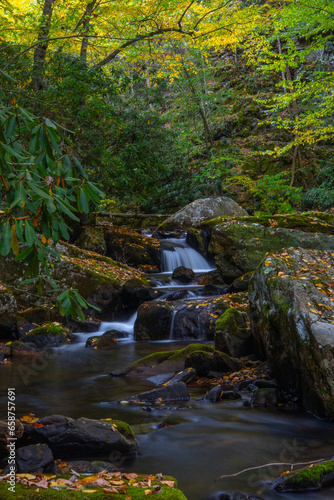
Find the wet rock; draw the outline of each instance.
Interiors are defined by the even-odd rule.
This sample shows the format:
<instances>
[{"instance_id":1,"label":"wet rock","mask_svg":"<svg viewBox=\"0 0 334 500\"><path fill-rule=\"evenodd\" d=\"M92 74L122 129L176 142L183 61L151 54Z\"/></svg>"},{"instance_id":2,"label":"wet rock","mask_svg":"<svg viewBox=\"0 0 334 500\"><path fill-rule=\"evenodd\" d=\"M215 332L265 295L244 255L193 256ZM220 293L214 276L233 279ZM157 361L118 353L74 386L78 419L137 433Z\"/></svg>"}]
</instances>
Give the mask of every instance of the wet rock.
<instances>
[{"instance_id":1,"label":"wet rock","mask_svg":"<svg viewBox=\"0 0 334 500\"><path fill-rule=\"evenodd\" d=\"M324 252L315 252L299 249L289 249L281 253L267 256L255 273L250 285L250 314L256 347L259 354L268 359L273 375L283 390L301 399L304 408L321 417L334 419L334 327L332 320L334 313L334 306L331 300L331 291L334 287L334 279L331 254Z\"/></svg>"},{"instance_id":2,"label":"wet rock","mask_svg":"<svg viewBox=\"0 0 334 500\"><path fill-rule=\"evenodd\" d=\"M89 337L86 341L85 347L93 347L99 349L108 349L113 347L118 344L118 339L128 338L129 334L125 332L114 330L109 330L101 335L97 335Z\"/></svg>"},{"instance_id":3,"label":"wet rock","mask_svg":"<svg viewBox=\"0 0 334 500\"><path fill-rule=\"evenodd\" d=\"M122 289L121 299L124 306L124 311L130 313L135 312L140 305L146 302L154 300L160 297L163 292L157 289L152 288L148 286L142 279L134 278L127 281L124 285Z\"/></svg>"},{"instance_id":4,"label":"wet rock","mask_svg":"<svg viewBox=\"0 0 334 500\"><path fill-rule=\"evenodd\" d=\"M18 448L16 451L16 462L19 473L35 473L39 472L46 473L53 473L55 469L55 463L54 458L52 452L49 447L45 444L36 444Z\"/></svg>"},{"instance_id":5,"label":"wet rock","mask_svg":"<svg viewBox=\"0 0 334 500\"><path fill-rule=\"evenodd\" d=\"M125 399L126 401L137 402L144 402L153 404L156 403L166 403L188 401L190 398L187 388L186 384L183 382L178 382L166 386L133 396L129 398Z\"/></svg>"},{"instance_id":6,"label":"wet rock","mask_svg":"<svg viewBox=\"0 0 334 500\"><path fill-rule=\"evenodd\" d=\"M62 345L69 344L75 340L75 336L65 327L62 324L54 322L55 323L50 323L34 329L27 333L24 339L26 341L36 345L38 347L58 347Z\"/></svg>"},{"instance_id":7,"label":"wet rock","mask_svg":"<svg viewBox=\"0 0 334 500\"><path fill-rule=\"evenodd\" d=\"M0 339L17 339L17 304L14 296L12 292L7 289L1 288L0 291Z\"/></svg>"},{"instance_id":8,"label":"wet rock","mask_svg":"<svg viewBox=\"0 0 334 500\"><path fill-rule=\"evenodd\" d=\"M241 395L237 392L233 390L225 390L227 389L223 385L219 385L214 387L204 396L204 399L212 402L216 402L220 400L227 399L232 399L232 400L241 398Z\"/></svg>"},{"instance_id":9,"label":"wet rock","mask_svg":"<svg viewBox=\"0 0 334 500\"><path fill-rule=\"evenodd\" d=\"M209 220L221 216L228 216L247 215L247 212L231 199L223 196L222 197L201 199L196 200L165 220L158 228L165 230L178 228L187 229L195 226L202 221Z\"/></svg>"},{"instance_id":10,"label":"wet rock","mask_svg":"<svg viewBox=\"0 0 334 500\"><path fill-rule=\"evenodd\" d=\"M244 308L228 308L218 319L215 326L215 332L214 336L215 342L215 348L220 351L224 352L233 357L240 357L248 355L254 351L253 338L252 333L248 325L249 319L248 310Z\"/></svg>"},{"instance_id":11,"label":"wet rock","mask_svg":"<svg viewBox=\"0 0 334 500\"><path fill-rule=\"evenodd\" d=\"M205 376L211 371L215 371L223 373L237 371L242 368L243 364L240 360L229 357L227 354L217 351L212 352L214 353L202 352L194 352L188 355L185 360L185 367L191 367L195 369L198 376Z\"/></svg>"},{"instance_id":12,"label":"wet rock","mask_svg":"<svg viewBox=\"0 0 334 500\"><path fill-rule=\"evenodd\" d=\"M197 282L201 285L225 285L228 289L228 287L223 279L222 279L220 271L217 269L214 270L199 276Z\"/></svg>"},{"instance_id":13,"label":"wet rock","mask_svg":"<svg viewBox=\"0 0 334 500\"><path fill-rule=\"evenodd\" d=\"M252 495L250 496L240 493L236 492L232 493L226 492L217 492L210 495L207 500L264 500L259 497L256 497Z\"/></svg>"},{"instance_id":14,"label":"wet rock","mask_svg":"<svg viewBox=\"0 0 334 500\"><path fill-rule=\"evenodd\" d=\"M166 303L157 301L155 302L147 303L143 304L139 307L137 317L134 326L134 336L135 340L166 340L170 338L170 333L173 313L173 309Z\"/></svg>"},{"instance_id":15,"label":"wet rock","mask_svg":"<svg viewBox=\"0 0 334 500\"><path fill-rule=\"evenodd\" d=\"M22 437L23 436L24 428L22 423L17 419L15 419L15 425L14 436L9 436L8 421L6 420L0 420L0 459L7 456L9 454L9 450L7 446L9 441L7 440L11 437L15 437L18 439Z\"/></svg>"},{"instance_id":16,"label":"wet rock","mask_svg":"<svg viewBox=\"0 0 334 500\"><path fill-rule=\"evenodd\" d=\"M105 239L107 247L107 251L106 255L117 261L136 267L147 265L158 266L160 269L161 253L161 245L159 240L153 237L148 237L128 228L112 226L112 228L105 232Z\"/></svg>"},{"instance_id":17,"label":"wet rock","mask_svg":"<svg viewBox=\"0 0 334 500\"><path fill-rule=\"evenodd\" d=\"M287 491L298 492L318 490L323 487L334 485L334 461L327 461L304 468L279 477L272 483L273 489L279 492L289 492Z\"/></svg>"},{"instance_id":18,"label":"wet rock","mask_svg":"<svg viewBox=\"0 0 334 500\"><path fill-rule=\"evenodd\" d=\"M184 266L180 266L173 270L172 279L176 280L182 283L187 284L194 280L195 274L193 270Z\"/></svg>"},{"instance_id":19,"label":"wet rock","mask_svg":"<svg viewBox=\"0 0 334 500\"><path fill-rule=\"evenodd\" d=\"M218 295L222 295L228 292L229 287L223 285L219 286L220 285L216 285L208 284L210 285L205 285L203 289L203 295L213 295L217 296Z\"/></svg>"},{"instance_id":20,"label":"wet rock","mask_svg":"<svg viewBox=\"0 0 334 500\"><path fill-rule=\"evenodd\" d=\"M8 357L14 358L25 357L33 357L44 356L44 355L38 348L35 344L26 342L16 341L12 341L5 344L9 348L9 352Z\"/></svg>"},{"instance_id":21,"label":"wet rock","mask_svg":"<svg viewBox=\"0 0 334 500\"><path fill-rule=\"evenodd\" d=\"M181 300L189 296L189 294L187 290L178 290L176 291L171 293L164 297L167 301Z\"/></svg>"},{"instance_id":22,"label":"wet rock","mask_svg":"<svg viewBox=\"0 0 334 500\"><path fill-rule=\"evenodd\" d=\"M246 291L248 290L249 282L253 274L252 272L249 272L235 279L230 286L230 287L229 291L232 293L236 293Z\"/></svg>"},{"instance_id":23,"label":"wet rock","mask_svg":"<svg viewBox=\"0 0 334 500\"><path fill-rule=\"evenodd\" d=\"M80 474L91 473L89 474L94 474L102 471L115 472L119 470L115 465L110 462L102 461L89 461L81 460L64 462L59 460L57 467L56 473L61 474L70 474L72 470Z\"/></svg>"},{"instance_id":24,"label":"wet rock","mask_svg":"<svg viewBox=\"0 0 334 500\"><path fill-rule=\"evenodd\" d=\"M277 383L273 380L257 380L253 381L254 386L255 386L259 388L268 388L277 389L278 387Z\"/></svg>"},{"instance_id":25,"label":"wet rock","mask_svg":"<svg viewBox=\"0 0 334 500\"><path fill-rule=\"evenodd\" d=\"M84 459L99 458L108 459L112 453L121 460L135 455L137 450L137 444L134 435L130 426L123 422L115 420L111 422L107 421L89 419L82 417L77 419L73 419L59 415L53 415L36 420L42 426L34 427L34 424L24 424L24 435L20 443L28 444L42 443L47 444L52 451L55 458L70 459Z\"/></svg>"},{"instance_id":26,"label":"wet rock","mask_svg":"<svg viewBox=\"0 0 334 500\"><path fill-rule=\"evenodd\" d=\"M278 405L279 400L277 390L272 388L265 388L259 389L257 388L252 394L251 402L253 406L258 407L274 407Z\"/></svg>"},{"instance_id":27,"label":"wet rock","mask_svg":"<svg viewBox=\"0 0 334 500\"><path fill-rule=\"evenodd\" d=\"M208 248L210 240L210 233L204 230L200 230L195 228L189 228L187 231L186 241L189 246L193 248L203 256L209 258L208 252Z\"/></svg>"},{"instance_id":28,"label":"wet rock","mask_svg":"<svg viewBox=\"0 0 334 500\"><path fill-rule=\"evenodd\" d=\"M179 382L189 383L196 379L196 371L192 368L188 368L184 370L183 370L176 374L169 380L166 383L166 385L171 385L176 383Z\"/></svg>"}]
</instances>

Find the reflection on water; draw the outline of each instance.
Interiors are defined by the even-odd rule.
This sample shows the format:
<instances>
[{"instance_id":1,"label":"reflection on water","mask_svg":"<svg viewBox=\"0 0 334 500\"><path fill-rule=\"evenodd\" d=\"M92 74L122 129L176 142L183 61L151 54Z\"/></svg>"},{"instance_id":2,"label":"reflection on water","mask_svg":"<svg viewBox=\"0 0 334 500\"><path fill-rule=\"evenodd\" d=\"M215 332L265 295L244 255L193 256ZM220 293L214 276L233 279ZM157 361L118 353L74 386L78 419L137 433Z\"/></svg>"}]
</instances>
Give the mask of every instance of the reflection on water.
<instances>
[{"instance_id":1,"label":"reflection on water","mask_svg":"<svg viewBox=\"0 0 334 500\"><path fill-rule=\"evenodd\" d=\"M198 399L203 393L201 388L191 388L192 401L179 408L175 407L147 411L147 408L116 404L111 402L154 387L144 381L108 376L111 371L124 367L136 359L160 349L157 343L128 343L117 344L113 349L104 352L85 348L83 344L55 350L52 356L39 363L34 360L4 364L1 368L1 419L6 417L7 387L16 387L17 399L17 416L31 412L38 416L61 414L72 417L105 418L123 419L134 426L140 447L140 454L130 470L148 473L161 472L175 476L189 500L203 500L214 491L241 491L256 494L266 499L328 500L334 498L334 488L299 496L289 494L279 495L267 490L261 494L265 482L280 474L286 467L274 467L269 471L251 471L237 477L216 481L221 474L231 474L254 465L282 461L302 462L332 456L334 447L334 426L297 411L277 409L258 410L242 407L243 400L215 403L204 402ZM163 343L160 350L177 349L181 344Z\"/></svg>"}]
</instances>

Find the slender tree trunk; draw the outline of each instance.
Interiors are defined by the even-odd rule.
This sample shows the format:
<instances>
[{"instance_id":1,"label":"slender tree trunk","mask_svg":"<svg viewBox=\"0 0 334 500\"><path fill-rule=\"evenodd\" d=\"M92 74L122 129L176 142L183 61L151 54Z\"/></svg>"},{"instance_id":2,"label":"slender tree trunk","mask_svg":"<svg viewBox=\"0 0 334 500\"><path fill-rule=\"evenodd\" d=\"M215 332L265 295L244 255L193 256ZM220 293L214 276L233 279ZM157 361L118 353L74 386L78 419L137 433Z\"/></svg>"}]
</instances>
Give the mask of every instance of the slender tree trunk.
<instances>
[{"instance_id":1,"label":"slender tree trunk","mask_svg":"<svg viewBox=\"0 0 334 500\"><path fill-rule=\"evenodd\" d=\"M299 166L301 169L302 165L302 157L300 147L299 145L296 145L294 150L293 157L291 172L291 179L290 186L293 186L295 179L296 167L297 157L298 155ZM291 103L292 113L293 118L296 122L299 112L296 100L292 99ZM289 65L287 63L285 72L286 74L286 80L291 83L293 81ZM293 95L294 91L290 84L289 88L289 92ZM298 131L295 136L296 140L298 137Z\"/></svg>"},{"instance_id":2,"label":"slender tree trunk","mask_svg":"<svg viewBox=\"0 0 334 500\"><path fill-rule=\"evenodd\" d=\"M87 64L87 52L89 40L88 36L87 36L89 29L90 18L93 11L96 5L96 0L94 0L88 4L82 19L81 23L83 27L83 32L85 36L83 37L81 46L80 57L83 63Z\"/></svg>"},{"instance_id":3,"label":"slender tree trunk","mask_svg":"<svg viewBox=\"0 0 334 500\"><path fill-rule=\"evenodd\" d=\"M43 79L44 65L48 46L48 42L47 40L49 35L54 4L56 0L45 0L43 10L43 19L39 30L38 39L39 45L37 45L34 54L33 77L33 90L36 92L42 91L44 86Z\"/></svg>"}]
</instances>

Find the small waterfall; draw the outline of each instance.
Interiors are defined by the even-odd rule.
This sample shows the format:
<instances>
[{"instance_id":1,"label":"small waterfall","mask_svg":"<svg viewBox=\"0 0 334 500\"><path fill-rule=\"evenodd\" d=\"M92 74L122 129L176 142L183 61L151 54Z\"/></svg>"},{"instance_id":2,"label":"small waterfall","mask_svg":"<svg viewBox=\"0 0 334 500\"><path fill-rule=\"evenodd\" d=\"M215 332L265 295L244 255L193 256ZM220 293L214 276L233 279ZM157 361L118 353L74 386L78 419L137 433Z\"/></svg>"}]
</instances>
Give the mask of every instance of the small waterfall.
<instances>
[{"instance_id":1,"label":"small waterfall","mask_svg":"<svg viewBox=\"0 0 334 500\"><path fill-rule=\"evenodd\" d=\"M174 339L174 329L175 317L177 313L177 311L175 310L173 310L172 318L171 322L170 331L170 335L169 339L171 340Z\"/></svg>"},{"instance_id":2,"label":"small waterfall","mask_svg":"<svg viewBox=\"0 0 334 500\"><path fill-rule=\"evenodd\" d=\"M195 250L188 245L185 238L180 239L172 238L164 241L165 248L163 248L162 255L162 272L173 272L175 268L182 266L193 269L194 272L207 272L213 269L204 257L203 257Z\"/></svg>"}]
</instances>

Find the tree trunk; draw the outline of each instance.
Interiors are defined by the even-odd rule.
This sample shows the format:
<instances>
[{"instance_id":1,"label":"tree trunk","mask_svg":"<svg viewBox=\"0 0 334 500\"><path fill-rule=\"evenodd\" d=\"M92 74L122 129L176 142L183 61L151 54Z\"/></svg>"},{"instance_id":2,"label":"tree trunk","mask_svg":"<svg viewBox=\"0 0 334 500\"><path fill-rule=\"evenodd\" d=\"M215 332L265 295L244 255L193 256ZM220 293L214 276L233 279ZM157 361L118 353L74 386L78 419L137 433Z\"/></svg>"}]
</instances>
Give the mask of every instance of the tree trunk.
<instances>
[{"instance_id":1,"label":"tree trunk","mask_svg":"<svg viewBox=\"0 0 334 500\"><path fill-rule=\"evenodd\" d=\"M96 6L96 1L98 0L94 0L88 4L86 8L85 12L81 21L81 23L83 27L83 34L87 36L83 37L81 46L80 57L83 63L87 64L87 52L89 39L87 35L89 30L89 28L90 18L95 6Z\"/></svg>"},{"instance_id":2,"label":"tree trunk","mask_svg":"<svg viewBox=\"0 0 334 500\"><path fill-rule=\"evenodd\" d=\"M50 30L54 3L55 3L55 0L45 0L43 10L43 19L40 27L37 41L40 42L36 47L34 54L33 77L33 90L36 92L42 91L44 87L43 80L43 76L44 66L48 44L48 38Z\"/></svg>"}]
</instances>

